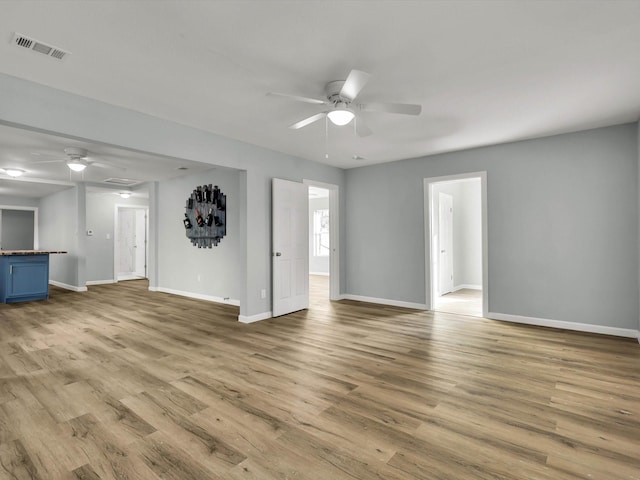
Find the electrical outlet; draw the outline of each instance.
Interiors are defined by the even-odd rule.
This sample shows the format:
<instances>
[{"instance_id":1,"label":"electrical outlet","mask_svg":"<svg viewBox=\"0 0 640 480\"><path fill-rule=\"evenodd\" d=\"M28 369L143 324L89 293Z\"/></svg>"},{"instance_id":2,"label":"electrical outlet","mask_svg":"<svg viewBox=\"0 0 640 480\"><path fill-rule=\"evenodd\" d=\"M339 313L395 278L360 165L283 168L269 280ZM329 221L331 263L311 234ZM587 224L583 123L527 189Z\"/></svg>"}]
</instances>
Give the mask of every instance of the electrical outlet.
<instances>
[{"instance_id":1,"label":"electrical outlet","mask_svg":"<svg viewBox=\"0 0 640 480\"><path fill-rule=\"evenodd\" d=\"M261 292L261 298L264 299L266 298L266 289L262 289Z\"/></svg>"}]
</instances>

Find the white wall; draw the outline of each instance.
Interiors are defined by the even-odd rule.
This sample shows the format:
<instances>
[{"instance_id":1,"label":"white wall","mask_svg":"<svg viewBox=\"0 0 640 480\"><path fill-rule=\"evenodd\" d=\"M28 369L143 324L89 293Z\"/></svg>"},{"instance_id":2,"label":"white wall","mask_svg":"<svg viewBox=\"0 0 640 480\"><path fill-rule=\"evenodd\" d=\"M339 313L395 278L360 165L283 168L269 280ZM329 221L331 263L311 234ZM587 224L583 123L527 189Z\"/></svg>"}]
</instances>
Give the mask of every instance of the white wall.
<instances>
[{"instance_id":1,"label":"white wall","mask_svg":"<svg viewBox=\"0 0 640 480\"><path fill-rule=\"evenodd\" d=\"M488 203L489 312L637 330L639 309L638 300L638 124L623 125L347 170L346 175L348 233L347 238L347 293L424 304L426 292L424 262L423 178L486 171ZM375 236L368 234L381 217L385 219L385 229ZM379 197L393 199L388 202L375 202Z\"/></svg>"},{"instance_id":2,"label":"white wall","mask_svg":"<svg viewBox=\"0 0 640 480\"><path fill-rule=\"evenodd\" d=\"M114 282L114 239L115 233L114 226L116 205L135 205L148 206L148 199L139 197L132 197L124 199L111 192L88 192L86 196L86 230L93 230L93 236L85 236L86 248L86 282Z\"/></svg>"},{"instance_id":3,"label":"white wall","mask_svg":"<svg viewBox=\"0 0 640 480\"><path fill-rule=\"evenodd\" d=\"M241 305L240 312L243 317L265 317L271 310L271 179L275 177L296 181L307 179L337 185L344 193L344 172L340 169L279 153L197 129L68 93L6 75L0 74L0 122L16 126L127 148L243 170L240 174L240 193ZM344 220L341 214L341 246L346 242ZM341 285L345 284L345 271L344 256L341 256ZM267 289L266 298L261 298L261 289ZM152 245L150 249L152 258L157 257ZM343 211L345 195L340 195ZM155 281L151 268L151 286ZM156 200L150 197L150 206ZM152 214L152 224L156 220Z\"/></svg>"},{"instance_id":4,"label":"white wall","mask_svg":"<svg viewBox=\"0 0 640 480\"><path fill-rule=\"evenodd\" d=\"M39 234L40 240L39 249L44 250L56 250L67 251L67 253L50 255L50 280L69 286L76 287L84 286L80 264L81 250L78 240L79 227L78 216L78 207L79 187L75 187L41 198L39 206Z\"/></svg>"},{"instance_id":5,"label":"white wall","mask_svg":"<svg viewBox=\"0 0 640 480\"><path fill-rule=\"evenodd\" d=\"M439 199L438 192L447 193L453 197L453 261L454 289L473 286L480 288L482 283L481 195L480 179L468 179L435 183L433 189L434 217L433 222L437 231L438 225Z\"/></svg>"},{"instance_id":6,"label":"white wall","mask_svg":"<svg viewBox=\"0 0 640 480\"><path fill-rule=\"evenodd\" d=\"M158 268L158 290L181 292L219 299L228 298L232 303L237 303L241 294L240 273L239 194L240 173L236 170L219 168L159 183ZM226 222L226 234L217 246L210 248L198 248L192 245L186 235L183 222L186 200L197 186L210 184L217 185L227 197Z\"/></svg>"},{"instance_id":7,"label":"white wall","mask_svg":"<svg viewBox=\"0 0 640 480\"><path fill-rule=\"evenodd\" d=\"M323 257L317 257L313 255L314 230L313 221L313 215L315 210L322 209L329 209L329 197L324 198L310 198L309 202L309 272L312 274L318 274L329 275L329 256Z\"/></svg>"}]
</instances>

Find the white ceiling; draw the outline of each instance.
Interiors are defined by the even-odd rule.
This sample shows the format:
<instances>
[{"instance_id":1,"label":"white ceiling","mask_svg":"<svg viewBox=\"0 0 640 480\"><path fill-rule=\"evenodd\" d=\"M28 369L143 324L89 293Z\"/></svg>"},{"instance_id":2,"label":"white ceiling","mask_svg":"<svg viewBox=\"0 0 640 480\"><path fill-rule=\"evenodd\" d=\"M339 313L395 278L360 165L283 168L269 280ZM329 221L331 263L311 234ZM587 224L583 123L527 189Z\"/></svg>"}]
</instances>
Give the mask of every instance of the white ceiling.
<instances>
[{"instance_id":1,"label":"white ceiling","mask_svg":"<svg viewBox=\"0 0 640 480\"><path fill-rule=\"evenodd\" d=\"M2 1L0 5L0 72L298 156L346 168L633 121L640 118L640 1L394 1L115 1ZM423 104L421 116L363 113L374 135L357 139L351 127L330 127L327 141L323 121L293 132L287 125L320 111L320 107L265 95L273 91L322 98L326 82L344 78L353 67L373 75L358 99L362 103L380 101ZM11 34L16 31L73 53L62 62L10 45ZM352 160L358 154L366 160Z\"/></svg>"},{"instance_id":2,"label":"white ceiling","mask_svg":"<svg viewBox=\"0 0 640 480\"><path fill-rule=\"evenodd\" d=\"M0 168L16 168L26 171L21 177L14 179L0 172L0 195L39 198L69 188L79 181L111 187L116 191L127 190L134 190L144 182L165 180L211 169L212 165L137 152L71 139L0 125ZM65 147L79 147L87 150L87 162L93 162L81 173L72 172L66 165L67 156L64 152ZM103 183L108 178L128 179L137 182L132 186L127 188Z\"/></svg>"}]
</instances>

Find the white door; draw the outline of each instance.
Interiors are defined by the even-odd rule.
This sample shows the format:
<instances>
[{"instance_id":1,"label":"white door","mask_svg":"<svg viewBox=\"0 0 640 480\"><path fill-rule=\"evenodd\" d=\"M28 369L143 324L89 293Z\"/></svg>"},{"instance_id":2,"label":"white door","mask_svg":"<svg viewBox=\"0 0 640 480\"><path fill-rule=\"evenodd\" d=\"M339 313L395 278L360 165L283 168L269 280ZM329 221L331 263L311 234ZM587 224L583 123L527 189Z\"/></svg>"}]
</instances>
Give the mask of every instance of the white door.
<instances>
[{"instance_id":1,"label":"white door","mask_svg":"<svg viewBox=\"0 0 640 480\"><path fill-rule=\"evenodd\" d=\"M141 277L146 277L146 211L143 209L135 209L135 226L134 249L135 260L134 265L135 265L134 274Z\"/></svg>"},{"instance_id":2,"label":"white door","mask_svg":"<svg viewBox=\"0 0 640 480\"><path fill-rule=\"evenodd\" d=\"M439 294L442 295L453 291L453 197L448 194L440 192L439 195L439 255Z\"/></svg>"},{"instance_id":3,"label":"white door","mask_svg":"<svg viewBox=\"0 0 640 480\"><path fill-rule=\"evenodd\" d=\"M119 209L118 228L119 252L119 261L118 274L122 274L129 277L134 272L135 258L135 253L134 249L135 243L134 239L135 235L135 212L130 209Z\"/></svg>"},{"instance_id":4,"label":"white door","mask_svg":"<svg viewBox=\"0 0 640 480\"><path fill-rule=\"evenodd\" d=\"M309 276L308 215L308 186L303 184L274 178L272 185L272 313L274 317L308 308L309 303Z\"/></svg>"}]
</instances>

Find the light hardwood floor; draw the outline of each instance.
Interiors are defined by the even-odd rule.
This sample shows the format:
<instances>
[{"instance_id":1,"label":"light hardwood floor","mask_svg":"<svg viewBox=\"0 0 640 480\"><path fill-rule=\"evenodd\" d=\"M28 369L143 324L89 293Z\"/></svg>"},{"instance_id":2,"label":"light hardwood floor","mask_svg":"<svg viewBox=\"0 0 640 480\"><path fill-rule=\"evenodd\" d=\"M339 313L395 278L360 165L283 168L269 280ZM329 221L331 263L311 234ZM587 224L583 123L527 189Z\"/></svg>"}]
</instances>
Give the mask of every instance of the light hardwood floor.
<instances>
[{"instance_id":1,"label":"light hardwood floor","mask_svg":"<svg viewBox=\"0 0 640 480\"><path fill-rule=\"evenodd\" d=\"M439 297L435 297L435 302L434 311L443 312L482 317L482 291L473 289L462 289L455 292L449 293Z\"/></svg>"},{"instance_id":2,"label":"light hardwood floor","mask_svg":"<svg viewBox=\"0 0 640 480\"><path fill-rule=\"evenodd\" d=\"M144 280L93 287L86 293L75 293L52 287L50 301L0 306L0 479L318 479L408 480L413 479L572 479L640 479L640 346L636 341L352 302L313 301L309 311L248 325L237 323L237 308L148 291Z\"/></svg>"}]
</instances>

